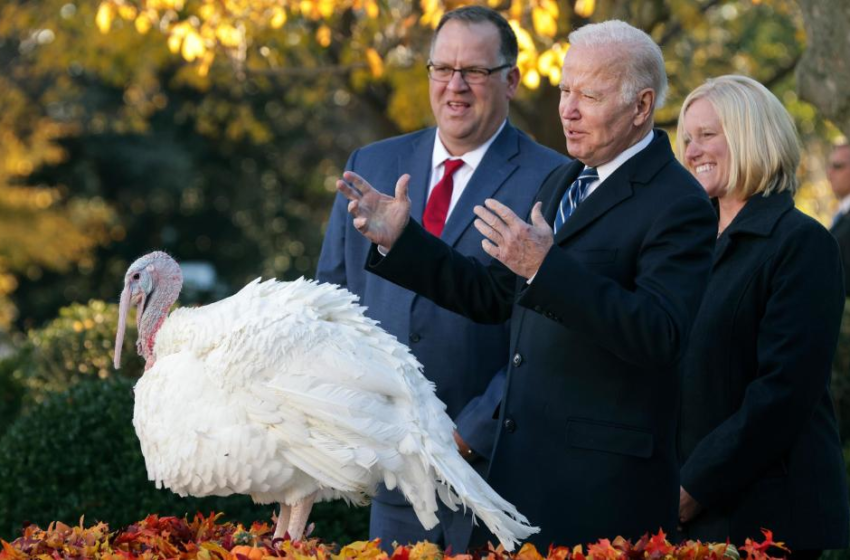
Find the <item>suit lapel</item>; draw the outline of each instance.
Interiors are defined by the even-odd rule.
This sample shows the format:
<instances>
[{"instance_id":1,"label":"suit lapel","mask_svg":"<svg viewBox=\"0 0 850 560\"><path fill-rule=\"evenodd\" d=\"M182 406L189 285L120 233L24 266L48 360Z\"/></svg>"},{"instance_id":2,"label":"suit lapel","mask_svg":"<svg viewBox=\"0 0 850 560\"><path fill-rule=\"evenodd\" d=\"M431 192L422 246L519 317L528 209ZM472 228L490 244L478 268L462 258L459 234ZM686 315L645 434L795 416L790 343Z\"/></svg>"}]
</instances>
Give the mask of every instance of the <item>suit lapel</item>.
<instances>
[{"instance_id":1,"label":"suit lapel","mask_svg":"<svg viewBox=\"0 0 850 560\"><path fill-rule=\"evenodd\" d=\"M549 225L553 225L560 202L569 185L577 178L584 166L581 162L574 160L561 175L559 179L552 179L558 181L557 185L545 192L541 188L540 200L543 204L542 210L544 217Z\"/></svg>"},{"instance_id":2,"label":"suit lapel","mask_svg":"<svg viewBox=\"0 0 850 560\"><path fill-rule=\"evenodd\" d=\"M576 209L555 236L555 243L559 244L575 235L622 201L632 196L634 185L650 183L660 169L674 159L669 139L664 131L654 128L654 137L648 146L630 158L621 165L589 196ZM580 163L575 174L570 176L570 183L575 178L583 167ZM562 197L566 185L559 189ZM559 203L559 198L555 205Z\"/></svg>"},{"instance_id":3,"label":"suit lapel","mask_svg":"<svg viewBox=\"0 0 850 560\"><path fill-rule=\"evenodd\" d=\"M508 123L487 151L464 190L455 207L450 214L441 237L447 244L454 246L464 232L473 222L476 217L472 210L475 205L483 203L483 199L490 198L495 194L518 166L511 161L519 151L519 137L515 129ZM538 185L529 185L528 188L536 188Z\"/></svg>"},{"instance_id":4,"label":"suit lapel","mask_svg":"<svg viewBox=\"0 0 850 560\"><path fill-rule=\"evenodd\" d=\"M595 191L582 202L555 235L555 243L559 244L576 234L603 215L611 208L632 195L632 187L627 173L620 173L622 167L597 187ZM561 197L565 191L561 190ZM555 205L559 205L560 199Z\"/></svg>"},{"instance_id":5,"label":"suit lapel","mask_svg":"<svg viewBox=\"0 0 850 560\"><path fill-rule=\"evenodd\" d=\"M421 223L427 197L430 180L431 166L436 129L432 128L416 142L411 146L409 151L400 155L398 163L399 167L398 177L405 173L410 174L410 181L408 186L411 203L411 216L416 220ZM395 183L388 194L392 195Z\"/></svg>"}]
</instances>

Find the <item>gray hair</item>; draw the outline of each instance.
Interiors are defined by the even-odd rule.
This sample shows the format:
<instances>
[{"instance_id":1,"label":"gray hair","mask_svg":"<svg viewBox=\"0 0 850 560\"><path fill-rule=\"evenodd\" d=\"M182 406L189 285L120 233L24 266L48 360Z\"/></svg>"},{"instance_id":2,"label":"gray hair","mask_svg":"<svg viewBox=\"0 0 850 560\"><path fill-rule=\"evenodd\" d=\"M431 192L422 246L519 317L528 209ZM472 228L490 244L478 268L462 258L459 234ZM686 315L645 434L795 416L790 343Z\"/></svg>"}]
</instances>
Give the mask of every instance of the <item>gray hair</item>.
<instances>
[{"instance_id":1,"label":"gray hair","mask_svg":"<svg viewBox=\"0 0 850 560\"><path fill-rule=\"evenodd\" d=\"M667 91L667 77L661 49L647 33L619 20L610 20L604 22L585 25L570 34L568 40L572 46L599 47L620 47L629 60L622 78L621 93L624 102L631 102L642 89L652 88L656 93L655 108L663 106Z\"/></svg>"}]
</instances>

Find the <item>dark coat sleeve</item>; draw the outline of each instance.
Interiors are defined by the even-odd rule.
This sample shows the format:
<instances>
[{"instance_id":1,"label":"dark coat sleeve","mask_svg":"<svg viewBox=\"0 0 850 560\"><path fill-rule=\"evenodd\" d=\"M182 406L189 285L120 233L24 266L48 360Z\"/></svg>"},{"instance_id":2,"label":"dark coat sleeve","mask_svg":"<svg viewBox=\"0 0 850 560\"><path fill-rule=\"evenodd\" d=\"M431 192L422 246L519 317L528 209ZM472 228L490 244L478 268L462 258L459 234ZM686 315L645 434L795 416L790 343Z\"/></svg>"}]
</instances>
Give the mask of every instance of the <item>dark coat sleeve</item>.
<instances>
[{"instance_id":1,"label":"dark coat sleeve","mask_svg":"<svg viewBox=\"0 0 850 560\"><path fill-rule=\"evenodd\" d=\"M701 196L680 197L659 213L653 227L645 236L637 261L634 289L629 289L581 264L567 252L553 248L547 255L532 283L522 291L518 303L563 323L580 328L585 335L626 362L644 366L668 367L681 358L708 277L695 279L694 270L705 270L711 259L716 219L707 201Z\"/></svg>"},{"instance_id":2,"label":"dark coat sleeve","mask_svg":"<svg viewBox=\"0 0 850 560\"><path fill-rule=\"evenodd\" d=\"M478 322L496 324L506 321L510 317L514 298L516 276L498 261L492 260L488 266L473 258L462 255L428 232L414 220L409 220L400 237L386 256L382 256L375 245L371 246L366 265L367 269L379 276L426 297L441 306Z\"/></svg>"},{"instance_id":3,"label":"dark coat sleeve","mask_svg":"<svg viewBox=\"0 0 850 560\"><path fill-rule=\"evenodd\" d=\"M681 470L681 484L704 508L731 501L769 467L779 462L792 446L827 389L844 303L839 257L836 244L821 227L799 227L777 251L769 269L771 275L757 337L756 347L758 368L754 379L747 385L742 406L699 442Z\"/></svg>"}]
</instances>

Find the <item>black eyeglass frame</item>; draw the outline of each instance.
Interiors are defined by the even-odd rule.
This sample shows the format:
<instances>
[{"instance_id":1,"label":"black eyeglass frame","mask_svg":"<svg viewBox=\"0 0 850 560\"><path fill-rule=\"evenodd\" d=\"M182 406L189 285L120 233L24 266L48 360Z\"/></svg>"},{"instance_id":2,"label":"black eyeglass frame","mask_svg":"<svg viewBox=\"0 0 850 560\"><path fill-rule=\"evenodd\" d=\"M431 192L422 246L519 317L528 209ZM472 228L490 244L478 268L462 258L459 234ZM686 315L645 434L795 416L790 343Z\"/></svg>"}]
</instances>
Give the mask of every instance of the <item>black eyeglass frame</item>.
<instances>
[{"instance_id":1,"label":"black eyeglass frame","mask_svg":"<svg viewBox=\"0 0 850 560\"><path fill-rule=\"evenodd\" d=\"M443 83L447 83L451 81L455 73L460 73L461 77L466 83L484 83L494 73L506 69L512 68L515 64L507 63L492 68L480 67L475 67L455 68L444 65L438 65L430 61L425 65L430 79ZM452 71L447 80L436 78L432 75L433 68L438 68L451 69ZM479 82L474 78L472 82L468 80L469 71L486 72L486 74L480 76L481 81Z\"/></svg>"}]
</instances>

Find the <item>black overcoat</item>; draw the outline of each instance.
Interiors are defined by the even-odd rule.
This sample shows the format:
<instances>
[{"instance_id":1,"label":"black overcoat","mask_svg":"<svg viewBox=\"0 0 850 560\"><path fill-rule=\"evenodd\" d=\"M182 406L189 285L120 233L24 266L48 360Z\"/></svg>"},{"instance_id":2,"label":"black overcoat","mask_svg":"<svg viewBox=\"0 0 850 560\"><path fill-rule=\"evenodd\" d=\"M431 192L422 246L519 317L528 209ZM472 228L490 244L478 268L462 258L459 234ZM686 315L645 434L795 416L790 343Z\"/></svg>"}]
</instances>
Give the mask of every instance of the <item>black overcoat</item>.
<instances>
[{"instance_id":1,"label":"black overcoat","mask_svg":"<svg viewBox=\"0 0 850 560\"><path fill-rule=\"evenodd\" d=\"M752 197L717 241L711 280L694 326L683 369L681 423L682 485L706 510L685 527L687 538L743 544L746 537L762 539L761 528L773 530L775 540L786 542L793 550L844 548L848 545L848 498L845 469L829 389L830 371L845 300L837 244L824 227L795 209L791 194L783 193Z\"/></svg>"},{"instance_id":2,"label":"black overcoat","mask_svg":"<svg viewBox=\"0 0 850 560\"><path fill-rule=\"evenodd\" d=\"M717 219L703 190L673 156L667 135L657 129L652 143L621 166L584 201L556 235L555 242L530 286L495 260L488 266L459 254L411 222L385 259L372 247L367 268L426 296L439 304L484 323L511 319L511 363L499 412L501 425L488 479L492 487L543 530L530 540L544 549L551 543L572 545L620 535L634 539L649 531L674 530L678 499L678 465L675 452L678 366L708 278ZM584 166L577 162L556 169L543 185L538 196L547 220L551 225L561 196Z\"/></svg>"}]
</instances>

